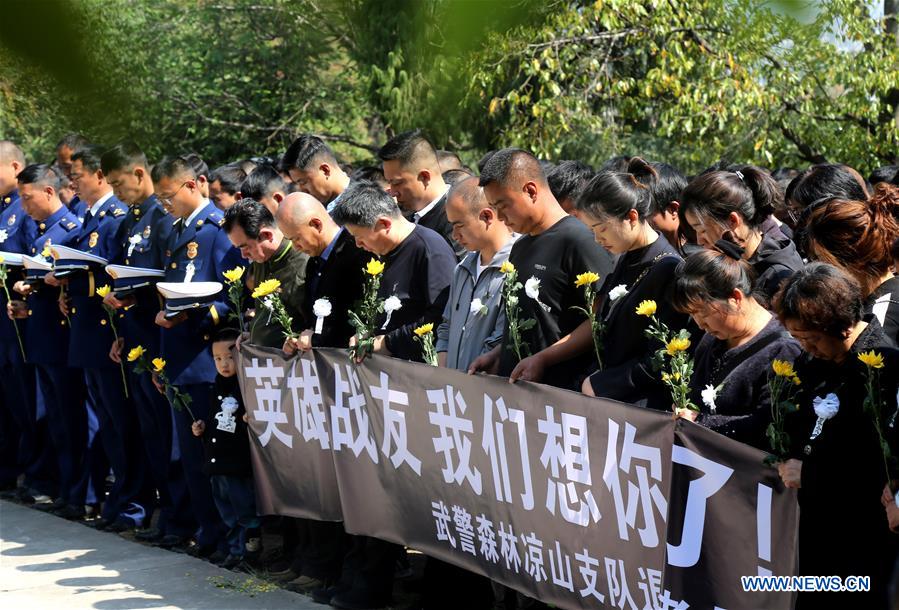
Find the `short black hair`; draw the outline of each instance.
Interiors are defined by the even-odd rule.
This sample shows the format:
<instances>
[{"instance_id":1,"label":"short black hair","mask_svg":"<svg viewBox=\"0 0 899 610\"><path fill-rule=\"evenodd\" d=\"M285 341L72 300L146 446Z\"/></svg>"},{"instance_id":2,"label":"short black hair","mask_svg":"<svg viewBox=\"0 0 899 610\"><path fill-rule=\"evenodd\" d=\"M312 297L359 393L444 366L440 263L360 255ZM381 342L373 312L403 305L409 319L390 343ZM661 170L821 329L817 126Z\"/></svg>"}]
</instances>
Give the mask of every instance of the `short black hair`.
<instances>
[{"instance_id":1,"label":"short black hair","mask_svg":"<svg viewBox=\"0 0 899 610\"><path fill-rule=\"evenodd\" d=\"M494 182L505 185L513 176L535 181L539 184L546 185L546 177L539 161L530 153L521 149L513 148L505 148L495 152L486 163L482 170L479 183L482 188Z\"/></svg>"},{"instance_id":2,"label":"short black hair","mask_svg":"<svg viewBox=\"0 0 899 610\"><path fill-rule=\"evenodd\" d=\"M638 157L633 157L629 163L628 170L639 181L649 187L652 197L653 209L654 213L663 213L673 201L680 201L681 195L688 183L686 176L673 166L666 163L656 162L646 162Z\"/></svg>"},{"instance_id":3,"label":"short black hair","mask_svg":"<svg viewBox=\"0 0 899 610\"><path fill-rule=\"evenodd\" d=\"M75 151L89 144L89 140L83 135L75 133L71 133L66 135L57 143L56 148L58 150L64 146L74 151Z\"/></svg>"},{"instance_id":4,"label":"short black hair","mask_svg":"<svg viewBox=\"0 0 899 610\"><path fill-rule=\"evenodd\" d=\"M253 199L243 198L227 209L224 213L223 229L229 234L235 226L239 226L249 239L258 239L260 231L265 228L274 228L276 224L272 212L261 203Z\"/></svg>"},{"instance_id":5,"label":"short black hair","mask_svg":"<svg viewBox=\"0 0 899 610\"><path fill-rule=\"evenodd\" d=\"M23 184L33 184L41 186L51 186L58 191L60 184L60 176L53 167L47 164L38 163L26 166L17 176L18 183Z\"/></svg>"},{"instance_id":6,"label":"short black hair","mask_svg":"<svg viewBox=\"0 0 899 610\"><path fill-rule=\"evenodd\" d=\"M240 191L243 197L259 201L265 197L269 197L274 193L279 191L285 194L289 192L288 185L273 165L261 165L245 179L240 187Z\"/></svg>"},{"instance_id":7,"label":"short black hair","mask_svg":"<svg viewBox=\"0 0 899 610\"><path fill-rule=\"evenodd\" d=\"M445 183L452 185L472 177L474 176L469 170L463 169L451 169L443 172L442 176Z\"/></svg>"},{"instance_id":8,"label":"short black hair","mask_svg":"<svg viewBox=\"0 0 899 610\"><path fill-rule=\"evenodd\" d=\"M479 173L483 173L484 168L490 159L497 151L495 150L491 150L486 153L478 160L477 165Z\"/></svg>"},{"instance_id":9,"label":"short black hair","mask_svg":"<svg viewBox=\"0 0 899 610\"><path fill-rule=\"evenodd\" d=\"M570 200L575 202L595 173L593 168L582 162L574 160L563 160L556 165L546 178L550 189L557 201Z\"/></svg>"},{"instance_id":10,"label":"short black hair","mask_svg":"<svg viewBox=\"0 0 899 610\"><path fill-rule=\"evenodd\" d=\"M208 178L209 183L218 181L223 191L231 195L238 193L242 184L247 177L247 173L237 164L228 164L217 168L213 171Z\"/></svg>"},{"instance_id":11,"label":"short black hair","mask_svg":"<svg viewBox=\"0 0 899 610\"><path fill-rule=\"evenodd\" d=\"M361 167L355 170L350 176L350 181L365 180L376 183L384 188L388 185L388 183L381 167L372 165Z\"/></svg>"},{"instance_id":12,"label":"short black hair","mask_svg":"<svg viewBox=\"0 0 899 610\"><path fill-rule=\"evenodd\" d=\"M632 157L627 155L619 155L609 159L602 164L599 171L611 171L626 172L629 164Z\"/></svg>"},{"instance_id":13,"label":"short black hair","mask_svg":"<svg viewBox=\"0 0 899 610\"><path fill-rule=\"evenodd\" d=\"M190 152L182 156L183 159L192 166L197 177L206 177L208 182L210 172L209 167L199 154L194 152Z\"/></svg>"},{"instance_id":14,"label":"short black hair","mask_svg":"<svg viewBox=\"0 0 899 610\"><path fill-rule=\"evenodd\" d=\"M82 147L74 152L71 158L72 162L81 160L82 166L92 171L97 171L101 169L101 160L105 148L99 145L91 144Z\"/></svg>"},{"instance_id":15,"label":"short black hair","mask_svg":"<svg viewBox=\"0 0 899 610\"><path fill-rule=\"evenodd\" d=\"M819 164L806 169L794 178L787 186L784 197L791 206L803 209L824 198L835 198L860 201L866 201L868 197L865 186L860 182L861 178L851 167L841 164Z\"/></svg>"},{"instance_id":16,"label":"short black hair","mask_svg":"<svg viewBox=\"0 0 899 610\"><path fill-rule=\"evenodd\" d=\"M436 150L436 156L442 171L459 170L465 169L465 167L458 155L454 152L448 150L444 150Z\"/></svg>"},{"instance_id":17,"label":"short black hair","mask_svg":"<svg viewBox=\"0 0 899 610\"><path fill-rule=\"evenodd\" d=\"M286 150L281 160L281 170L286 171L292 169L307 170L317 161L323 161L338 167L338 161L335 155L328 145L319 137L309 134L303 134L295 139Z\"/></svg>"},{"instance_id":18,"label":"short black hair","mask_svg":"<svg viewBox=\"0 0 899 610\"><path fill-rule=\"evenodd\" d=\"M231 327L224 327L217 330L212 339L212 343L225 342L236 342L240 336L240 332L238 329Z\"/></svg>"},{"instance_id":19,"label":"short black hair","mask_svg":"<svg viewBox=\"0 0 899 610\"><path fill-rule=\"evenodd\" d=\"M889 183L893 182L899 171L899 166L895 165L888 165L877 168L873 171L868 178L868 181L872 187L879 183Z\"/></svg>"},{"instance_id":20,"label":"short black hair","mask_svg":"<svg viewBox=\"0 0 899 610\"><path fill-rule=\"evenodd\" d=\"M381 186L371 181L358 180L351 182L342 194L337 204L331 213L333 220L340 225L350 224L366 228L373 228L379 217L384 216L398 218L401 214L396 202Z\"/></svg>"},{"instance_id":21,"label":"short black hair","mask_svg":"<svg viewBox=\"0 0 899 610\"><path fill-rule=\"evenodd\" d=\"M196 179L196 174L191 164L181 157L163 157L160 161L155 164L151 172L151 178L153 182L158 182L164 179L171 179L180 176L187 176L191 179Z\"/></svg>"},{"instance_id":22,"label":"short black hair","mask_svg":"<svg viewBox=\"0 0 899 610\"><path fill-rule=\"evenodd\" d=\"M415 129L398 134L392 138L379 149L377 156L383 161L398 161L403 167L418 161L428 164L439 163L436 149L421 129Z\"/></svg>"},{"instance_id":23,"label":"short black hair","mask_svg":"<svg viewBox=\"0 0 899 610\"><path fill-rule=\"evenodd\" d=\"M122 141L103 153L100 164L103 173L108 175L110 172L122 170L136 166L142 167L146 169L149 167L147 159L143 151L132 141Z\"/></svg>"}]
</instances>

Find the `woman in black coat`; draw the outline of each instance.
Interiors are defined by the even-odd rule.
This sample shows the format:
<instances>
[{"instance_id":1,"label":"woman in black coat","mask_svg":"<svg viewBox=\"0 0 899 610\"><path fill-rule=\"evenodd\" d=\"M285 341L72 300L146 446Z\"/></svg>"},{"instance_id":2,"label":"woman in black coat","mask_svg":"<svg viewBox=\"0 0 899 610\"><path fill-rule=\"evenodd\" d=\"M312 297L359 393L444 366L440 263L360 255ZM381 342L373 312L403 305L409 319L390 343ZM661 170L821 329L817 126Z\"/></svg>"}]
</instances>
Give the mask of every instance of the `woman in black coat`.
<instances>
[{"instance_id":1,"label":"woman in black coat","mask_svg":"<svg viewBox=\"0 0 899 610\"><path fill-rule=\"evenodd\" d=\"M682 414L715 431L763 450L768 449L766 430L772 419L769 386L772 361L776 359L792 363L800 353L800 347L774 316L755 299L754 274L751 268L726 242L719 246L725 253L707 250L691 255L677 267L673 303L679 310L690 314L698 326L705 331L694 353L694 370L691 382L691 399L701 410Z\"/></svg>"},{"instance_id":2,"label":"woman in black coat","mask_svg":"<svg viewBox=\"0 0 899 610\"><path fill-rule=\"evenodd\" d=\"M592 179L577 202L577 216L593 230L597 242L611 252L620 256L613 271L602 283L598 293L596 311L603 324L601 359L602 367L586 379L582 387L584 393L663 410L671 409L671 398L652 362L652 355L661 347L656 339L648 339L644 333L648 323L648 318L635 314L640 302L651 300L657 302L656 316L675 332L688 324L688 317L671 307L671 291L676 267L682 260L674 247L652 227L647 218L653 213L650 191L630 173L601 172ZM643 171L655 171L642 160L635 159L630 164L643 163Z\"/></svg>"},{"instance_id":3,"label":"woman in black coat","mask_svg":"<svg viewBox=\"0 0 899 610\"><path fill-rule=\"evenodd\" d=\"M871 576L871 590L867 593L800 594L800 608L818 608L838 600L853 607L876 608L886 607L886 590L896 557L897 539L889 530L881 497L889 479L896 478L892 462L889 477L872 414L864 408L868 369L858 355L875 351L884 360L877 376L883 403L878 419L890 442L893 433L889 423L897 411L896 394L899 381L899 352L893 350L875 318L864 316L860 288L852 278L831 265L815 263L791 276L773 302L779 318L805 351L794 367L800 380L799 411L787 419L791 458L777 465L785 486L799 489L800 516L799 547L800 572L805 575Z\"/></svg>"},{"instance_id":4,"label":"woman in black coat","mask_svg":"<svg viewBox=\"0 0 899 610\"><path fill-rule=\"evenodd\" d=\"M778 185L764 170L751 166L744 166L737 170L716 170L700 174L689 183L682 194L680 212L696 233L699 245L711 249L722 239L739 246L741 255L753 268L757 276L756 287L758 297L766 302L776 292L782 280L804 265L792 241L771 225L771 214L782 199Z\"/></svg>"}]
</instances>

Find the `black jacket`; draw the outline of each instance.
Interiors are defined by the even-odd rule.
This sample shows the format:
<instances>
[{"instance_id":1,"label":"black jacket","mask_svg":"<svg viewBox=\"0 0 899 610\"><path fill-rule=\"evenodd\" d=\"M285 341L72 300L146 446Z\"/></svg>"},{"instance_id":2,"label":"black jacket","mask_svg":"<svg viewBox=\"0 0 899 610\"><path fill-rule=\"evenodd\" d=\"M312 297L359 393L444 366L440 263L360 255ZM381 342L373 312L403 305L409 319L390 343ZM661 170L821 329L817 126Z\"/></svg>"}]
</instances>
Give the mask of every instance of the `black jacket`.
<instances>
[{"instance_id":1,"label":"black jacket","mask_svg":"<svg viewBox=\"0 0 899 610\"><path fill-rule=\"evenodd\" d=\"M782 282L796 271L804 267L804 263L793 242L786 238L778 240L773 238L769 235L765 234L757 250L748 261L753 268L757 275L756 284L758 294L761 300L767 304L777 292Z\"/></svg>"},{"instance_id":2,"label":"black jacket","mask_svg":"<svg viewBox=\"0 0 899 610\"><path fill-rule=\"evenodd\" d=\"M312 345L318 347L346 348L354 332L349 320L348 311L354 308L356 303L361 299L364 285L364 269L366 262L375 256L357 247L351 234L344 229L339 234L334 247L325 261L318 257L311 257L306 267L306 296L304 304L306 318L310 328L315 328L316 318L313 312L314 302L320 298L328 298L333 310L323 321L321 334L313 334Z\"/></svg>"},{"instance_id":3,"label":"black jacket","mask_svg":"<svg viewBox=\"0 0 899 610\"><path fill-rule=\"evenodd\" d=\"M466 250L457 243L452 237L452 226L447 217L445 209L446 201L446 195L444 195L435 205L418 223L421 226L434 230L443 237L454 251L456 258L460 260L466 254Z\"/></svg>"},{"instance_id":4,"label":"black jacket","mask_svg":"<svg viewBox=\"0 0 899 610\"><path fill-rule=\"evenodd\" d=\"M660 379L661 371L655 370L652 361L653 354L662 347L656 339L649 339L645 334L649 319L636 314L636 309L643 300L654 300L657 305L657 317L675 333L682 328L688 328L690 317L674 310L670 303L675 269L682 259L664 237L660 236L657 240L645 248L628 252L620 257L613 271L604 281L599 291L602 300L599 311L604 323L602 346L603 370L592 374L590 378L594 391L598 396L663 410L670 410L672 401L669 392ZM609 291L623 284L629 292L613 301L609 297ZM693 331L694 343L697 335Z\"/></svg>"},{"instance_id":5,"label":"black jacket","mask_svg":"<svg viewBox=\"0 0 899 610\"><path fill-rule=\"evenodd\" d=\"M788 420L792 454L802 460L801 485L798 496L801 512L799 531L800 573L806 575L870 575L872 592L859 598L862 608L886 607L874 599L883 601L889 576L895 561L897 536L890 533L880 498L887 476L872 417L863 407L866 390L866 367L858 359L858 353L874 350L884 355L886 366L878 372L885 405L884 414L887 420L895 412L897 384L899 380L899 352L888 347L889 343L876 319L868 318L869 325L856 340L844 362L840 364L819 360L804 354L797 363L796 370L801 380L800 411ZM822 424L819 435L810 439L817 420L813 406L814 397L825 397L830 393L836 394L840 403L838 413ZM808 607L821 607L809 602Z\"/></svg>"},{"instance_id":6,"label":"black jacket","mask_svg":"<svg viewBox=\"0 0 899 610\"><path fill-rule=\"evenodd\" d=\"M885 334L894 346L899 346L899 275L882 283L865 301L865 313L874 315L883 328Z\"/></svg>"},{"instance_id":7,"label":"black jacket","mask_svg":"<svg viewBox=\"0 0 899 610\"><path fill-rule=\"evenodd\" d=\"M252 476L247 425L243 420L245 410L238 383L237 376L225 378L217 374L210 399L209 409L202 438L204 446L204 461L203 472L208 476L220 475L240 477L248 477ZM223 403L234 404L232 400L237 402L237 408L230 418L224 413L222 407ZM228 430L232 425L234 430Z\"/></svg>"}]
</instances>

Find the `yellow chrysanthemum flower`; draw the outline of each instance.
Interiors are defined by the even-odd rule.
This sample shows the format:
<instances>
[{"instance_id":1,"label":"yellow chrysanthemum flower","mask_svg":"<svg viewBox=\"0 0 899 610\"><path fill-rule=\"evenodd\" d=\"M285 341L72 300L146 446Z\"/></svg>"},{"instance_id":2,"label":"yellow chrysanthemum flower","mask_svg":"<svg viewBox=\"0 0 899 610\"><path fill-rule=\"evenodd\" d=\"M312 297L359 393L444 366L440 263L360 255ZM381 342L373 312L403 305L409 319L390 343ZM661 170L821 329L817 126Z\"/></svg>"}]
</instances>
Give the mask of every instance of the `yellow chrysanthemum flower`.
<instances>
[{"instance_id":1,"label":"yellow chrysanthemum flower","mask_svg":"<svg viewBox=\"0 0 899 610\"><path fill-rule=\"evenodd\" d=\"M139 345L129 351L127 358L128 362L134 362L144 355L146 349Z\"/></svg>"},{"instance_id":2,"label":"yellow chrysanthemum flower","mask_svg":"<svg viewBox=\"0 0 899 610\"><path fill-rule=\"evenodd\" d=\"M279 280L273 278L264 281L257 286L252 293L252 298L258 298L267 296L275 292L280 288L281 284Z\"/></svg>"},{"instance_id":3,"label":"yellow chrysanthemum flower","mask_svg":"<svg viewBox=\"0 0 899 610\"><path fill-rule=\"evenodd\" d=\"M884 366L884 359L882 354L871 350L872 351L860 353L857 358L868 367L875 369L882 369Z\"/></svg>"},{"instance_id":4,"label":"yellow chrysanthemum flower","mask_svg":"<svg viewBox=\"0 0 899 610\"><path fill-rule=\"evenodd\" d=\"M680 352L687 350L691 344L690 340L686 338L677 338L677 337L670 340L666 345L666 350L669 355L673 356Z\"/></svg>"},{"instance_id":5,"label":"yellow chrysanthemum flower","mask_svg":"<svg viewBox=\"0 0 899 610\"><path fill-rule=\"evenodd\" d=\"M110 294L111 290L110 285L105 285L96 289L96 295L101 298L105 298L106 296Z\"/></svg>"},{"instance_id":6,"label":"yellow chrysanthemum flower","mask_svg":"<svg viewBox=\"0 0 899 610\"><path fill-rule=\"evenodd\" d=\"M421 326L415 329L414 328L414 332L419 338L433 331L433 323L429 323Z\"/></svg>"},{"instance_id":7,"label":"yellow chrysanthemum flower","mask_svg":"<svg viewBox=\"0 0 899 610\"><path fill-rule=\"evenodd\" d=\"M636 313L637 315L649 317L655 315L657 308L657 303L653 300L645 300L647 301L642 301L636 309Z\"/></svg>"},{"instance_id":8,"label":"yellow chrysanthemum flower","mask_svg":"<svg viewBox=\"0 0 899 610\"><path fill-rule=\"evenodd\" d=\"M384 263L373 258L367 264L365 270L366 273L372 276L376 276L381 274L385 270L385 265Z\"/></svg>"},{"instance_id":9,"label":"yellow chrysanthemum flower","mask_svg":"<svg viewBox=\"0 0 899 610\"><path fill-rule=\"evenodd\" d=\"M799 377L794 375L792 378L793 383L797 386L801 385L801 381Z\"/></svg>"},{"instance_id":10,"label":"yellow chrysanthemum flower","mask_svg":"<svg viewBox=\"0 0 899 610\"><path fill-rule=\"evenodd\" d=\"M236 283L241 280L243 276L245 271L244 267L239 266L232 269L223 273L223 274L226 279L229 283Z\"/></svg>"},{"instance_id":11,"label":"yellow chrysanthemum flower","mask_svg":"<svg viewBox=\"0 0 899 610\"><path fill-rule=\"evenodd\" d=\"M166 361L159 357L152 359L153 371L158 374L164 371L166 365Z\"/></svg>"},{"instance_id":12,"label":"yellow chrysanthemum flower","mask_svg":"<svg viewBox=\"0 0 899 610\"><path fill-rule=\"evenodd\" d=\"M593 272L586 272L576 276L575 287L581 287L592 284L596 282L600 279L599 275Z\"/></svg>"},{"instance_id":13,"label":"yellow chrysanthemum flower","mask_svg":"<svg viewBox=\"0 0 899 610\"><path fill-rule=\"evenodd\" d=\"M500 269L501 273L506 274L511 273L515 271L515 267L512 263L507 260L503 262Z\"/></svg>"},{"instance_id":14,"label":"yellow chrysanthemum flower","mask_svg":"<svg viewBox=\"0 0 899 610\"><path fill-rule=\"evenodd\" d=\"M772 363L772 368L775 374L775 375L783 377L796 377L796 374L792 364L787 361L775 359Z\"/></svg>"}]
</instances>

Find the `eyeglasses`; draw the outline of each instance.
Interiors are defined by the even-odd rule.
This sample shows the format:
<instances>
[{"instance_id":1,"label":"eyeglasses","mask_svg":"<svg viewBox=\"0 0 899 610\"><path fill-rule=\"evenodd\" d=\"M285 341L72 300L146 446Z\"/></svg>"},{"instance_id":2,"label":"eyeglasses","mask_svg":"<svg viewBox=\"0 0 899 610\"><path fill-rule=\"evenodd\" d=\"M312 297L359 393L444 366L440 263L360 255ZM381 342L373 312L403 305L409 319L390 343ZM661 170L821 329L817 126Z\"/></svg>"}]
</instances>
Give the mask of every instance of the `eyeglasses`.
<instances>
[{"instance_id":1,"label":"eyeglasses","mask_svg":"<svg viewBox=\"0 0 899 610\"><path fill-rule=\"evenodd\" d=\"M171 195L166 197L158 196L157 197L158 200L165 205L171 206L172 204L171 200L173 199L188 182L189 181L185 181L185 182L181 184L177 190Z\"/></svg>"}]
</instances>

